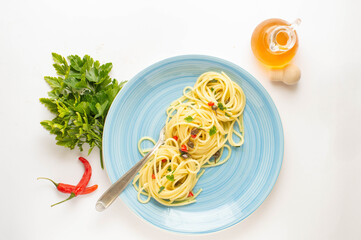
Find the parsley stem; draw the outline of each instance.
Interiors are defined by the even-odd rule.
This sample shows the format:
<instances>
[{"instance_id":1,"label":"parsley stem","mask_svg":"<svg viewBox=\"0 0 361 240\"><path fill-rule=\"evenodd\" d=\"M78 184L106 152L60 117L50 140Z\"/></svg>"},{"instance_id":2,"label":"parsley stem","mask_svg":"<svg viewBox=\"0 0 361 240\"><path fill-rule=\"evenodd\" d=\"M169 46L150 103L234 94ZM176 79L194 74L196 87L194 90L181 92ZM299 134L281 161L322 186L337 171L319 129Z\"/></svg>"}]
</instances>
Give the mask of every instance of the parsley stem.
<instances>
[{"instance_id":1,"label":"parsley stem","mask_svg":"<svg viewBox=\"0 0 361 240\"><path fill-rule=\"evenodd\" d=\"M99 148L100 152L100 160L101 168L104 169L104 166L102 152L102 148L101 147Z\"/></svg>"},{"instance_id":2,"label":"parsley stem","mask_svg":"<svg viewBox=\"0 0 361 240\"><path fill-rule=\"evenodd\" d=\"M89 130L89 131L97 140L101 142L102 140L103 139L92 130Z\"/></svg>"}]
</instances>

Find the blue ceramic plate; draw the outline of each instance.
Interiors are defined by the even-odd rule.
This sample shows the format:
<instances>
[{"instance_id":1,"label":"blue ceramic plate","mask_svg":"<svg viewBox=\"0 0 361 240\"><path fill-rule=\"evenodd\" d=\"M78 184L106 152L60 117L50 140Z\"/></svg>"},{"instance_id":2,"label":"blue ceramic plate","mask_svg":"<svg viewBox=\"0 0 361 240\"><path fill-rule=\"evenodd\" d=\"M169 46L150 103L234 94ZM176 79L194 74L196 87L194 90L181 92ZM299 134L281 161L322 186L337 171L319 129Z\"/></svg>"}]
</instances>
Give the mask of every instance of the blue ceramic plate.
<instances>
[{"instance_id":1,"label":"blue ceramic plate","mask_svg":"<svg viewBox=\"0 0 361 240\"><path fill-rule=\"evenodd\" d=\"M209 233L225 229L243 220L259 207L271 191L276 181L282 164L284 143L282 126L278 112L268 93L254 77L240 67L230 62L214 57L198 55L185 55L167 59L154 64L142 71L127 83L114 100L106 119L103 138L103 152L106 169L112 184L142 158L137 149L137 143L142 136L149 136L157 139L166 119L165 111L171 102L180 97L185 86L193 86L199 76L203 73L209 71L225 72L229 77L243 88L247 98L247 102L244 114L245 142L240 148L232 147L232 155L229 161L218 167L208 168L195 187L195 190L202 188L202 192L197 198L197 202L190 205L179 207L166 207L153 200L146 204L141 204L137 199L137 193L131 184L127 187L120 197L137 215L159 228L180 233L194 234Z\"/></svg>"}]
</instances>

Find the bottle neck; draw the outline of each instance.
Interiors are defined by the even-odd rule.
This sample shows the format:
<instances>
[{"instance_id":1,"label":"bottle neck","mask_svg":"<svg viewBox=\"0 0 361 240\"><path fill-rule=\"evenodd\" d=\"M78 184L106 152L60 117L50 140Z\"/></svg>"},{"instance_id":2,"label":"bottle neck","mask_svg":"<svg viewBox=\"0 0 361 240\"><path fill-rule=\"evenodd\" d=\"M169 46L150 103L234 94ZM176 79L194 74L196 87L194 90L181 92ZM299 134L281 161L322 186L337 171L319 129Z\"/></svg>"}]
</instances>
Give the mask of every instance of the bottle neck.
<instances>
[{"instance_id":1,"label":"bottle neck","mask_svg":"<svg viewBox=\"0 0 361 240\"><path fill-rule=\"evenodd\" d=\"M291 25L277 25L272 27L267 31L268 33L268 37L267 41L268 41L269 50L274 54L281 54L293 48L296 43L297 39L297 36L295 31L295 27L299 25L301 21L302 20L298 19Z\"/></svg>"}]
</instances>

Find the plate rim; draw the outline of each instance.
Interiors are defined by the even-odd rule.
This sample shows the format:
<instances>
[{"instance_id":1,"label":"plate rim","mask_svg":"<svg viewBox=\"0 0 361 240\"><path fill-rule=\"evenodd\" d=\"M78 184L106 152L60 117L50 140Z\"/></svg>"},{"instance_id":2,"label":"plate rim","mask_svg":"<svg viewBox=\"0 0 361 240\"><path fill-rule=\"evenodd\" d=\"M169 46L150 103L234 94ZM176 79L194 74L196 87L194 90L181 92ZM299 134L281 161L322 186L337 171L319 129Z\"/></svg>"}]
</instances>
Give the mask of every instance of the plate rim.
<instances>
[{"instance_id":1,"label":"plate rim","mask_svg":"<svg viewBox=\"0 0 361 240\"><path fill-rule=\"evenodd\" d=\"M166 58L149 65L135 75L129 80L126 83L118 93L112 102L106 117L103 132L102 154L104 166L104 169L111 184L114 183L111 178L106 164L104 147L108 129L110 124L107 120L110 113L114 112L115 106L118 101L122 96L122 92L126 92L131 87L131 83L135 82L137 79L161 65L178 61L191 60L203 60L217 62L232 68L240 72L249 79L251 79L250 83L255 85L261 93L267 100L275 116L276 122L279 127L280 145L280 159L279 166L268 191L255 206L253 210L246 215L230 223L211 229L213 230L199 231L181 231L169 228L165 228L147 220L137 213L131 206L127 204L127 200L124 199L123 193L118 196L129 210L142 221L154 226L163 231L175 233L182 235L207 235L212 234L229 229L239 224L257 210L264 202L268 197L274 188L280 173L283 164L284 156L284 132L281 117L275 104L271 96L261 83L252 75L247 71L233 62L217 57L209 55L197 54L185 54Z\"/></svg>"}]
</instances>

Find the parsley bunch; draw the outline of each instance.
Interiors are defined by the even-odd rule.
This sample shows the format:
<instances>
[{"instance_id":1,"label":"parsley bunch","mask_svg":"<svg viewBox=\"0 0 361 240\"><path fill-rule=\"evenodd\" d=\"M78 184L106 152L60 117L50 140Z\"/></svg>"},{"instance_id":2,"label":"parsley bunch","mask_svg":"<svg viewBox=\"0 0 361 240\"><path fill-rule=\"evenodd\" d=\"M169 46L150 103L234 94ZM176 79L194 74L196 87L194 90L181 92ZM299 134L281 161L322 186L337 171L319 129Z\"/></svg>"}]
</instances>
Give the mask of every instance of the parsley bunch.
<instances>
[{"instance_id":1,"label":"parsley bunch","mask_svg":"<svg viewBox=\"0 0 361 240\"><path fill-rule=\"evenodd\" d=\"M52 90L48 94L49 98L40 98L40 102L46 106L48 110L56 115L52 120L45 120L41 122L41 125L52 134L56 135L56 144L73 149L77 146L82 152L84 142L89 145L88 155L96 145L100 150L100 156L101 166L103 169L102 152L102 136L105 119L110 106L115 97L125 82L118 83L117 80L110 78L109 73L112 68L112 63L108 63L100 65L99 61L94 61L90 56L86 55L82 58L76 55L68 56L69 64L65 58L58 54L52 53L53 59L55 63L53 65L59 77L44 77L45 81L49 84Z\"/></svg>"}]
</instances>

